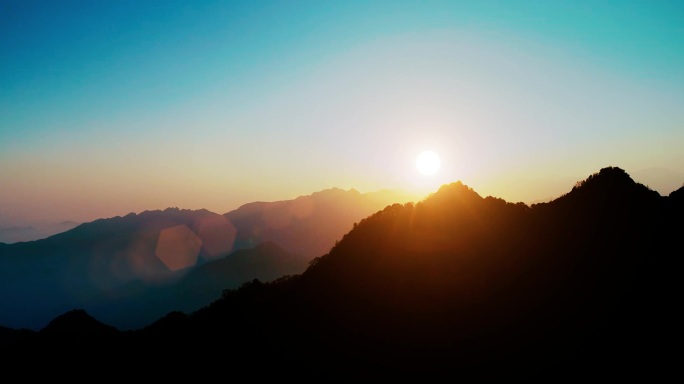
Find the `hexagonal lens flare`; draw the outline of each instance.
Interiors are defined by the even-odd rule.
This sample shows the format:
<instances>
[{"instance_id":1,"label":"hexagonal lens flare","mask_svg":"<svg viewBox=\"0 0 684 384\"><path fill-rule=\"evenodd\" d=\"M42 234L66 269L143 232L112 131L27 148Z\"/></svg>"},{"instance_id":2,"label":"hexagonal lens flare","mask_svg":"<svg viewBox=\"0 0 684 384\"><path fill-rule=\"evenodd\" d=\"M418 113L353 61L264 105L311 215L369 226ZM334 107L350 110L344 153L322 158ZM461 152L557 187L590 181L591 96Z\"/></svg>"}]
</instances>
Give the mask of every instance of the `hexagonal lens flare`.
<instances>
[{"instance_id":1,"label":"hexagonal lens flare","mask_svg":"<svg viewBox=\"0 0 684 384\"><path fill-rule=\"evenodd\" d=\"M202 245L202 240L186 225L180 225L164 229L160 233L155 252L156 255L170 270L175 271L195 265Z\"/></svg>"},{"instance_id":2,"label":"hexagonal lens flare","mask_svg":"<svg viewBox=\"0 0 684 384\"><path fill-rule=\"evenodd\" d=\"M221 215L202 217L196 223L197 234L202 242L203 258L213 260L225 256L232 251L234 243L236 238L237 230L233 224L225 217Z\"/></svg>"}]
</instances>

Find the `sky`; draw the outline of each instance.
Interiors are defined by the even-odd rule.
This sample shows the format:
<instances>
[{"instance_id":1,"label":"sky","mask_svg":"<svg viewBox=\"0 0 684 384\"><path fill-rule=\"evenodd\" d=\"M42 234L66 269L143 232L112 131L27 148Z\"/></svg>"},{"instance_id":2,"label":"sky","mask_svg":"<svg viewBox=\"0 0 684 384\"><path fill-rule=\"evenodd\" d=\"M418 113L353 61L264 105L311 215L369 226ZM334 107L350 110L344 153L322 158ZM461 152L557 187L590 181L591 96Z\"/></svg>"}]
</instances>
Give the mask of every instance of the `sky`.
<instances>
[{"instance_id":1,"label":"sky","mask_svg":"<svg viewBox=\"0 0 684 384\"><path fill-rule=\"evenodd\" d=\"M449 182L461 181L482 195L530 203L567 193L576 182L607 166L618 166L634 177L650 170L670 179L653 181L662 195L684 184L684 2L678 1L382 1L174 1L0 0L0 226L67 220L81 222L167 207L210 210L222 214L248 202L284 200L334 187L367 192L391 188L426 194ZM433 175L421 175L414 166L417 155L428 148L441 158L441 168Z\"/></svg>"}]
</instances>

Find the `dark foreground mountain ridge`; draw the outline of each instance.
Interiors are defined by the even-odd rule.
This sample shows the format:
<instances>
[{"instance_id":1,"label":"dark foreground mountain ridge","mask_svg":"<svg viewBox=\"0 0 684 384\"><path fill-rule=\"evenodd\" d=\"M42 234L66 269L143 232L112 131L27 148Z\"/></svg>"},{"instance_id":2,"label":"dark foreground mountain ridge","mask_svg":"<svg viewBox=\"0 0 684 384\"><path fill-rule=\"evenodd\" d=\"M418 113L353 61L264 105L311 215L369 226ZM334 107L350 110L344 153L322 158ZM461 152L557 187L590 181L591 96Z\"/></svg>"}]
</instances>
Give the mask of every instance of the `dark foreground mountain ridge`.
<instances>
[{"instance_id":1,"label":"dark foreground mountain ridge","mask_svg":"<svg viewBox=\"0 0 684 384\"><path fill-rule=\"evenodd\" d=\"M67 344L88 355L124 348L128 360L152 355L176 364L201 364L204 371L252 374L256 378L303 377L346 382L362 378L435 380L443 377L473 381L500 379L519 381L530 378L550 381L593 378L608 380L636 379L661 380L676 371L677 359L666 346L678 342L676 251L683 232L684 187L664 197L633 180L621 168L607 167L579 182L570 192L548 203L527 206L480 195L460 182L445 185L422 202L392 205L360 221L327 254L314 260L305 272L266 283L256 280L225 291L220 299L193 313L173 312L141 330L77 337L73 327L62 324L62 332L21 334L6 349L16 358L47 359ZM120 362L103 362L118 367Z\"/></svg>"}]
</instances>

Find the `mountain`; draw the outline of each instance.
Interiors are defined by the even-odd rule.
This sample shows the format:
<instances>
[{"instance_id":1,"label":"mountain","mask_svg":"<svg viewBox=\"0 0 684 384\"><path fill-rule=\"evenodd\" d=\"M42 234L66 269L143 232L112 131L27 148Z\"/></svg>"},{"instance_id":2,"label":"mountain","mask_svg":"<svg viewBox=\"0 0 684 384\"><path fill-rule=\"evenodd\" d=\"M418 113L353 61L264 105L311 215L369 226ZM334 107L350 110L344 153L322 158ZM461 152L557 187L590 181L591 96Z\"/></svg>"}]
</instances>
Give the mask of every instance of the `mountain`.
<instances>
[{"instance_id":1,"label":"mountain","mask_svg":"<svg viewBox=\"0 0 684 384\"><path fill-rule=\"evenodd\" d=\"M254 278L269 279L286 274L303 272L308 261L329 251L336 241L358 221L392 202L407 200L407 195L392 191L384 191L362 194L354 190L345 191L335 188L284 201L250 203L224 215L204 210L190 210L171 208L96 220L42 240L9 244L0 243L0 325L18 328L40 329L52 318L65 311L77 308L84 308L123 329L145 325L142 321L153 319L175 309L195 310L208 303L206 299L191 304L189 295L181 295L179 300L162 299L186 284L184 276L194 268L226 257L234 251L252 248L260 244L273 242L287 250L287 254L269 247L271 254L286 257L282 262L270 257L256 257L260 261L248 268L246 263L225 264L237 269L233 274L225 272L226 280L221 288L217 282L205 291L214 297L223 289L235 287ZM137 309L134 315L123 316L116 313L125 303Z\"/></svg>"},{"instance_id":2,"label":"mountain","mask_svg":"<svg viewBox=\"0 0 684 384\"><path fill-rule=\"evenodd\" d=\"M23 242L41 239L75 228L79 223L71 221L63 221L58 223L40 223L32 225L16 226L4 226L0 227L0 242L8 243Z\"/></svg>"},{"instance_id":3,"label":"mountain","mask_svg":"<svg viewBox=\"0 0 684 384\"><path fill-rule=\"evenodd\" d=\"M415 196L400 191L386 190L362 194L354 189L344 190L337 188L332 188L290 200L270 202L257 202L246 204L224 215L238 228L235 243L235 249L250 248L262 242L272 241L289 251L306 256L312 259L328 252L335 242L351 229L354 223L394 203L403 203L416 200Z\"/></svg>"},{"instance_id":4,"label":"mountain","mask_svg":"<svg viewBox=\"0 0 684 384\"><path fill-rule=\"evenodd\" d=\"M258 244L255 248L238 250L223 258L208 262L188 271L173 282L168 284L153 286L137 281L122 287L83 305L89 313L121 330L127 330L141 328L151 323L172 311L193 312L209 304L222 294L225 289L237 287L246 282L256 279L263 281L271 281L284 276L299 274L305 270L309 263L309 258L287 252L272 241Z\"/></svg>"},{"instance_id":5,"label":"mountain","mask_svg":"<svg viewBox=\"0 0 684 384\"><path fill-rule=\"evenodd\" d=\"M105 334L92 336L98 346L87 354L107 352L116 343L127 351L126 360L140 362L151 355L168 366L201 367L204 373L248 374L265 380L294 375L298 378L342 382L364 379L437 381L445 378L470 381L513 380L637 379L659 381L677 373L678 356L669 346L676 343L681 317L677 308L679 272L675 251L684 229L684 187L665 197L634 181L620 168L606 167L576 185L570 192L552 201L529 206L479 194L460 182L445 185L421 202L392 205L358 222L327 254L315 259L303 273L267 282L255 280L226 291L210 305L191 313L173 312L142 329L121 334L112 341ZM16 359L44 360L41 351L69 344L71 337L65 334L61 339L41 339L28 350L20 342L10 346ZM109 365L124 370L118 361Z\"/></svg>"},{"instance_id":6,"label":"mountain","mask_svg":"<svg viewBox=\"0 0 684 384\"><path fill-rule=\"evenodd\" d=\"M86 339L92 336L100 337L103 335L116 335L118 332L116 328L105 324L97 320L85 311L81 309L76 309L67 312L51 320L47 326L40 330L39 334L48 335L69 335L72 337L82 338Z\"/></svg>"},{"instance_id":7,"label":"mountain","mask_svg":"<svg viewBox=\"0 0 684 384\"><path fill-rule=\"evenodd\" d=\"M173 281L184 272L183 266L190 266L225 256L230 245L226 242L234 238L234 230L223 216L204 210L193 211L170 208L163 211L149 211L106 219L101 219L82 224L71 230L41 240L1 245L0 250L0 324L17 328L41 329L52 318L68 310L79 308L106 293L136 281L153 286Z\"/></svg>"}]
</instances>

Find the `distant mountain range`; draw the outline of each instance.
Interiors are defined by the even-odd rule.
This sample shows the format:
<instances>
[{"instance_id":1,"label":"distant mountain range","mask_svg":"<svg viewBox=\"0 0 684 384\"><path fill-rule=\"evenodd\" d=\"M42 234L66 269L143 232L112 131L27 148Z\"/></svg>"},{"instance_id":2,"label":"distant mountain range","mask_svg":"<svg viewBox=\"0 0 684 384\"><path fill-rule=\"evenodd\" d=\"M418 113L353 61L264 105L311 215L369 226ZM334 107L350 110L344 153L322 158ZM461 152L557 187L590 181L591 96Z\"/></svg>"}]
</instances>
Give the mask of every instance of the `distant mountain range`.
<instances>
[{"instance_id":1,"label":"distant mountain range","mask_svg":"<svg viewBox=\"0 0 684 384\"><path fill-rule=\"evenodd\" d=\"M333 188L292 200L250 203L223 215L204 210L187 210L171 208L161 211L149 211L85 223L65 232L40 240L10 244L0 243L0 325L37 330L46 325L50 319L67 310L83 308L121 329L140 327L173 309L196 310L226 289L254 279L270 280L284 275L303 272L310 260L327 252L356 222L392 203L409 201L410 196L393 190L362 194L355 190L344 190ZM198 266L208 276L216 267L223 279L210 279L187 294L172 295L198 276L200 272L188 273ZM236 252L253 248L264 243L272 244L255 250L253 259L246 260L248 253ZM138 309L123 316L119 309L128 305Z\"/></svg>"},{"instance_id":2,"label":"distant mountain range","mask_svg":"<svg viewBox=\"0 0 684 384\"><path fill-rule=\"evenodd\" d=\"M669 193L677 190L684 186L684 173L673 171L669 169L661 167L651 167L653 168L641 169L631 174L635 181L645 185L651 189L658 191L663 195L668 195Z\"/></svg>"},{"instance_id":3,"label":"distant mountain range","mask_svg":"<svg viewBox=\"0 0 684 384\"><path fill-rule=\"evenodd\" d=\"M72 221L63 221L58 223L44 223L31 225L17 226L0 226L0 242L5 243L10 243L30 241L49 237L50 236L67 231L79 225L79 223Z\"/></svg>"},{"instance_id":4,"label":"distant mountain range","mask_svg":"<svg viewBox=\"0 0 684 384\"><path fill-rule=\"evenodd\" d=\"M68 345L71 358L77 361L93 355L101 356L116 349L126 351L126 362L163 361L166 367L201 367L203 373L249 374L260 379L278 379L296 373L297 379L342 382L365 379L437 381L445 378L470 381L578 380L591 379L663 381L678 371L678 355L670 349L680 328L677 250L684 232L684 187L664 196L636 182L620 168L607 167L577 183L569 192L549 202L530 206L482 196L460 182L445 185L421 202L391 205L359 221L325 255L315 258L304 272L267 282L256 279L226 291L212 303L192 313L174 311L140 330L116 331L94 319L85 311L66 311L39 332L1 328L6 350L19 361L46 362ZM107 359L97 361L98 367L125 370L131 366ZM135 367L157 373L161 367L147 363Z\"/></svg>"},{"instance_id":5,"label":"distant mountain range","mask_svg":"<svg viewBox=\"0 0 684 384\"><path fill-rule=\"evenodd\" d=\"M400 191L386 190L362 194L354 189L346 190L332 188L290 200L271 202L257 202L246 204L224 215L238 228L234 246L237 249L250 248L262 242L271 241L289 251L313 258L327 253L337 240L350 230L354 223L391 204L408 202L416 200L416 196Z\"/></svg>"}]
</instances>

